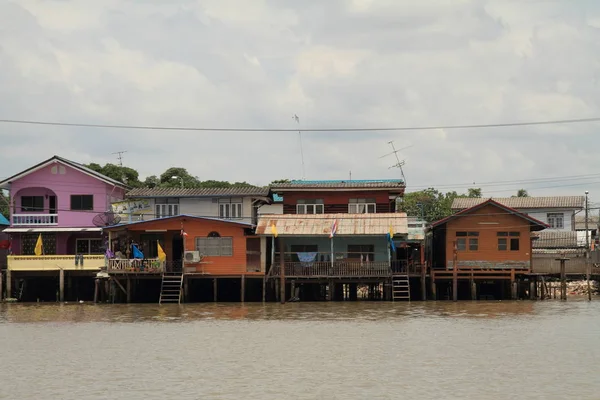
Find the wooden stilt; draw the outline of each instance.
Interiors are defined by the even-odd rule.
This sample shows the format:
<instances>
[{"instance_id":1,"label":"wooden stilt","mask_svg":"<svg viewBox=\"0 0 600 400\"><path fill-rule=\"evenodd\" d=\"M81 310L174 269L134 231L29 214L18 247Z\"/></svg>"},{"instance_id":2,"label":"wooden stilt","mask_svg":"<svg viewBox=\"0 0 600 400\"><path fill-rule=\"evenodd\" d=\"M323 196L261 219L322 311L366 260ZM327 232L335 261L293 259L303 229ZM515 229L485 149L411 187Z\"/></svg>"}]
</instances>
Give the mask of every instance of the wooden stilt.
<instances>
[{"instance_id":1,"label":"wooden stilt","mask_svg":"<svg viewBox=\"0 0 600 400\"><path fill-rule=\"evenodd\" d=\"M541 281L540 290L541 288L540 295L541 293L540 298L541 300L545 300L546 296L546 293L545 280L544 276L541 277Z\"/></svg>"},{"instance_id":2,"label":"wooden stilt","mask_svg":"<svg viewBox=\"0 0 600 400\"><path fill-rule=\"evenodd\" d=\"M566 277L565 264L563 260L561 260L560 277L561 280L560 293L561 300L567 300L567 294Z\"/></svg>"},{"instance_id":3,"label":"wooden stilt","mask_svg":"<svg viewBox=\"0 0 600 400\"><path fill-rule=\"evenodd\" d=\"M6 274L6 298L12 298L12 271L9 269L7 269Z\"/></svg>"},{"instance_id":4,"label":"wooden stilt","mask_svg":"<svg viewBox=\"0 0 600 400\"><path fill-rule=\"evenodd\" d=\"M437 300L437 294L435 276L435 275L432 269L430 276L431 274L431 292L432 300Z\"/></svg>"},{"instance_id":5,"label":"wooden stilt","mask_svg":"<svg viewBox=\"0 0 600 400\"><path fill-rule=\"evenodd\" d=\"M349 297L351 301L357 301L358 297L358 285L355 283L351 283L349 286Z\"/></svg>"},{"instance_id":6,"label":"wooden stilt","mask_svg":"<svg viewBox=\"0 0 600 400\"><path fill-rule=\"evenodd\" d=\"M189 300L189 279L184 277L184 283L183 281L184 289L184 294L183 292L184 298L184 302L190 301Z\"/></svg>"},{"instance_id":7,"label":"wooden stilt","mask_svg":"<svg viewBox=\"0 0 600 400\"><path fill-rule=\"evenodd\" d=\"M529 294L530 300L534 300L536 297L535 298L536 287L536 283L532 277L530 277L530 290L529 288L530 293Z\"/></svg>"},{"instance_id":8,"label":"wooden stilt","mask_svg":"<svg viewBox=\"0 0 600 400\"><path fill-rule=\"evenodd\" d=\"M471 300L476 300L477 298L477 286L472 273L470 281L471 295Z\"/></svg>"},{"instance_id":9,"label":"wooden stilt","mask_svg":"<svg viewBox=\"0 0 600 400\"><path fill-rule=\"evenodd\" d=\"M127 303L131 303L132 297L132 288L131 281L130 277L127 277L127 281L126 286L127 286L126 295L126 301Z\"/></svg>"},{"instance_id":10,"label":"wooden stilt","mask_svg":"<svg viewBox=\"0 0 600 400\"><path fill-rule=\"evenodd\" d=\"M110 292L109 287L109 282L110 281L106 280L104 282L104 302L108 302L110 300L109 295Z\"/></svg>"},{"instance_id":11,"label":"wooden stilt","mask_svg":"<svg viewBox=\"0 0 600 400\"><path fill-rule=\"evenodd\" d=\"M511 291L511 298L512 300L516 300L517 296L517 288L515 278L515 273L514 269L511 269L510 277Z\"/></svg>"},{"instance_id":12,"label":"wooden stilt","mask_svg":"<svg viewBox=\"0 0 600 400\"><path fill-rule=\"evenodd\" d=\"M95 279L95 283L94 298L94 303L96 303L98 302L99 288L99 279Z\"/></svg>"},{"instance_id":13,"label":"wooden stilt","mask_svg":"<svg viewBox=\"0 0 600 400\"><path fill-rule=\"evenodd\" d=\"M266 279L267 278L263 277L262 284L262 301L263 303L266 302Z\"/></svg>"},{"instance_id":14,"label":"wooden stilt","mask_svg":"<svg viewBox=\"0 0 600 400\"><path fill-rule=\"evenodd\" d=\"M453 296L453 301L457 302L458 298L458 278L457 274L458 270L457 259L458 258L457 253L457 246L455 241L454 245L454 249L453 272L452 286Z\"/></svg>"},{"instance_id":15,"label":"wooden stilt","mask_svg":"<svg viewBox=\"0 0 600 400\"><path fill-rule=\"evenodd\" d=\"M3 275L1 271L0 272L0 301L2 301L4 297L3 296Z\"/></svg>"},{"instance_id":16,"label":"wooden stilt","mask_svg":"<svg viewBox=\"0 0 600 400\"><path fill-rule=\"evenodd\" d=\"M241 278L241 301L242 303L245 302L245 290L246 282L245 275L242 275Z\"/></svg>"},{"instance_id":17,"label":"wooden stilt","mask_svg":"<svg viewBox=\"0 0 600 400\"><path fill-rule=\"evenodd\" d=\"M218 301L218 285L217 278L214 278L213 281L213 301L216 302Z\"/></svg>"},{"instance_id":18,"label":"wooden stilt","mask_svg":"<svg viewBox=\"0 0 600 400\"><path fill-rule=\"evenodd\" d=\"M291 283L291 298L294 298L295 297L296 289L296 285L294 280L292 280Z\"/></svg>"},{"instance_id":19,"label":"wooden stilt","mask_svg":"<svg viewBox=\"0 0 600 400\"><path fill-rule=\"evenodd\" d=\"M64 269L61 268L59 271L59 300L60 302L64 302L64 288L65 282L64 277L65 279L64 273Z\"/></svg>"},{"instance_id":20,"label":"wooden stilt","mask_svg":"<svg viewBox=\"0 0 600 400\"><path fill-rule=\"evenodd\" d=\"M280 238L277 240L279 241L280 263L280 289L281 293L280 296L280 300L281 304L285 304L286 292L286 284L285 263L285 259L284 255L285 251L284 241Z\"/></svg>"},{"instance_id":21,"label":"wooden stilt","mask_svg":"<svg viewBox=\"0 0 600 400\"><path fill-rule=\"evenodd\" d=\"M280 285L280 280L275 279L274 283L275 285L275 299L277 303L278 301L279 303L281 294Z\"/></svg>"},{"instance_id":22,"label":"wooden stilt","mask_svg":"<svg viewBox=\"0 0 600 400\"><path fill-rule=\"evenodd\" d=\"M427 265L423 264L421 267L421 293L422 301L426 301L427 299L426 280L427 269Z\"/></svg>"}]
</instances>

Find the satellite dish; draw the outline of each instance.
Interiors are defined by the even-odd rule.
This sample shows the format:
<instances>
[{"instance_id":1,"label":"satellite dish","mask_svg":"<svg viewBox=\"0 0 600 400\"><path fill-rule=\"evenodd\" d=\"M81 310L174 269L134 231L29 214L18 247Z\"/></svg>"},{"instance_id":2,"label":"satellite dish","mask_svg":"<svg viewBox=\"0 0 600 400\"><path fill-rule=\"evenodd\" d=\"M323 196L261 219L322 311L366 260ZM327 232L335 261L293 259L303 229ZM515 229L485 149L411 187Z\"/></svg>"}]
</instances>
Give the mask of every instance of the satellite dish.
<instances>
[{"instance_id":1,"label":"satellite dish","mask_svg":"<svg viewBox=\"0 0 600 400\"><path fill-rule=\"evenodd\" d=\"M93 218L92 222L95 226L100 227L105 227L114 225L118 224L121 220L120 216L114 213L109 211L110 212L106 212L98 214Z\"/></svg>"}]
</instances>

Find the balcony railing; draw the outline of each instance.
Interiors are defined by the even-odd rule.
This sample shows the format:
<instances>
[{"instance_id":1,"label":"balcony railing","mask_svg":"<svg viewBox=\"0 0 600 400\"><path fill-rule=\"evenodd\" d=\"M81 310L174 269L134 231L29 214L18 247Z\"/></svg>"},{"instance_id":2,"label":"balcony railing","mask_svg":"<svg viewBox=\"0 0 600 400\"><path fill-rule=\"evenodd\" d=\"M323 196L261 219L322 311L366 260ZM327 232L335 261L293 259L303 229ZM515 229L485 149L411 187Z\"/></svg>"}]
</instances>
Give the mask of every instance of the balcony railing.
<instances>
[{"instance_id":1,"label":"balcony railing","mask_svg":"<svg viewBox=\"0 0 600 400\"><path fill-rule=\"evenodd\" d=\"M112 273L138 273L151 274L167 272L182 272L182 263L179 261L166 261L162 262L158 259L109 259L108 261L107 272Z\"/></svg>"},{"instance_id":2,"label":"balcony railing","mask_svg":"<svg viewBox=\"0 0 600 400\"><path fill-rule=\"evenodd\" d=\"M58 214L12 214L12 226L51 226L58 225Z\"/></svg>"},{"instance_id":3,"label":"balcony railing","mask_svg":"<svg viewBox=\"0 0 600 400\"><path fill-rule=\"evenodd\" d=\"M335 261L332 266L332 262L313 262L309 263L299 262L286 262L284 266L286 277L295 278L329 278L360 277L386 277L392 275L392 270L388 262ZM281 268L278 264L271 267L269 275L274 277L280 276Z\"/></svg>"},{"instance_id":4,"label":"balcony railing","mask_svg":"<svg viewBox=\"0 0 600 400\"><path fill-rule=\"evenodd\" d=\"M7 256L7 264L9 269L17 271L51 271L63 269L64 270L99 270L105 266L105 259L104 255L83 255L83 262L74 255L51 255L37 256L31 255L21 256Z\"/></svg>"}]
</instances>

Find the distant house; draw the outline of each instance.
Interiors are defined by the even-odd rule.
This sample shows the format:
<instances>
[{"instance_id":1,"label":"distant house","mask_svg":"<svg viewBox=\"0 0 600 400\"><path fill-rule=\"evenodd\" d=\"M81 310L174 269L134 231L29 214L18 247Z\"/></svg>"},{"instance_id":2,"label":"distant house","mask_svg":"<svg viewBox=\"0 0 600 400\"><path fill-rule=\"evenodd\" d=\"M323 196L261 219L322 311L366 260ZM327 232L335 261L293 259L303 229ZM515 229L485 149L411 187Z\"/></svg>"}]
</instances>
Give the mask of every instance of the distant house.
<instances>
[{"instance_id":1,"label":"distant house","mask_svg":"<svg viewBox=\"0 0 600 400\"><path fill-rule=\"evenodd\" d=\"M0 182L0 188L10 191L10 225L4 232L10 234L12 255L7 258L7 295L12 297L13 280L19 279L22 283L28 279L46 280L52 288L45 284L37 284L44 294L39 296L20 287L19 294L32 295L31 299L56 300L56 277L61 276L60 298L62 299L65 280L72 283L68 297L77 299L80 285L72 280L87 279L81 286L82 294L84 285L93 285L92 277L104 264L104 254L105 244L101 235L102 227L114 222L110 204L123 199L128 186L90 169L81 164L58 156L54 156ZM36 244L41 236L43 244L40 257L35 254Z\"/></svg>"},{"instance_id":2,"label":"distant house","mask_svg":"<svg viewBox=\"0 0 600 400\"><path fill-rule=\"evenodd\" d=\"M231 187L229 188L137 188L127 192L126 197L123 201L113 203L113 211L120 215L123 220L128 221L131 214L131 222L180 215L188 215L200 217L216 218L256 224L259 210L263 205L272 203L269 188L255 187Z\"/></svg>"},{"instance_id":3,"label":"distant house","mask_svg":"<svg viewBox=\"0 0 600 400\"><path fill-rule=\"evenodd\" d=\"M585 206L585 196L555 196L551 197L521 197L499 198L490 198L495 202L528 215L548 225L549 229L567 231L571 231L575 230L575 219L576 215L584 210ZM453 202L451 207L453 212L458 212L470 208L487 201L489 199L481 198L457 198Z\"/></svg>"},{"instance_id":4,"label":"distant house","mask_svg":"<svg viewBox=\"0 0 600 400\"><path fill-rule=\"evenodd\" d=\"M491 199L476 202L470 207L432 224L429 234L431 271L433 293L453 291L449 283L454 279L458 279L457 292L453 293L454 298L483 297L489 296L500 297L504 290L497 290L496 285L505 286L503 282L511 282L513 298L517 296L515 280L520 276L524 276L530 272L532 255L532 232L540 231L547 228L546 223ZM476 285L469 290L468 284ZM471 297L464 294L471 292ZM476 282L485 283L483 286ZM494 286L491 290L488 285Z\"/></svg>"}]
</instances>

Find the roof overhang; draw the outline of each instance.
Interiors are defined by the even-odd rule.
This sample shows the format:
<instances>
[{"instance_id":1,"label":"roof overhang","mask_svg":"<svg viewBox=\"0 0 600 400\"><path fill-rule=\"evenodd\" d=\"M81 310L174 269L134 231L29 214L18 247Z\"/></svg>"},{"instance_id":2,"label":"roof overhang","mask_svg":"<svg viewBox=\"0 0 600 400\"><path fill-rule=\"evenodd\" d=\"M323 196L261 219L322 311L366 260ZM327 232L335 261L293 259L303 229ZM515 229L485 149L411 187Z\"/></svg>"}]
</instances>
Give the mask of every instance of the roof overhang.
<instances>
[{"instance_id":1,"label":"roof overhang","mask_svg":"<svg viewBox=\"0 0 600 400\"><path fill-rule=\"evenodd\" d=\"M104 226L103 230L111 231L127 229L133 227L137 230L143 230L144 225L152 224L154 225L181 219L182 220L207 221L218 222L229 224L238 225L244 228L252 228L256 225L244 222L210 217L201 217L186 215L175 215L177 216L172 216L128 223L126 223L105 227ZM157 229L161 228L153 228L153 230Z\"/></svg>"},{"instance_id":2,"label":"roof overhang","mask_svg":"<svg viewBox=\"0 0 600 400\"><path fill-rule=\"evenodd\" d=\"M5 233L26 233L59 232L101 232L103 228L92 228L58 227L44 227L28 228L8 228L3 231Z\"/></svg>"}]
</instances>

